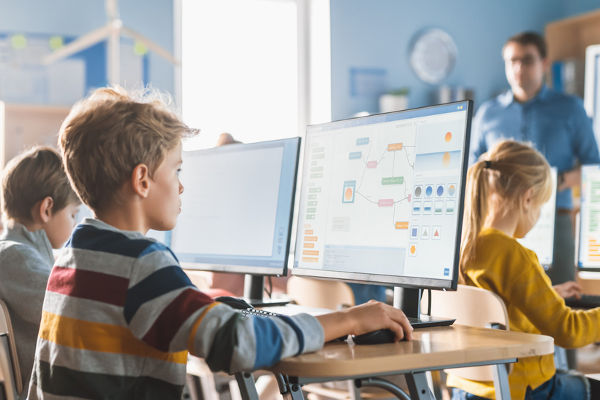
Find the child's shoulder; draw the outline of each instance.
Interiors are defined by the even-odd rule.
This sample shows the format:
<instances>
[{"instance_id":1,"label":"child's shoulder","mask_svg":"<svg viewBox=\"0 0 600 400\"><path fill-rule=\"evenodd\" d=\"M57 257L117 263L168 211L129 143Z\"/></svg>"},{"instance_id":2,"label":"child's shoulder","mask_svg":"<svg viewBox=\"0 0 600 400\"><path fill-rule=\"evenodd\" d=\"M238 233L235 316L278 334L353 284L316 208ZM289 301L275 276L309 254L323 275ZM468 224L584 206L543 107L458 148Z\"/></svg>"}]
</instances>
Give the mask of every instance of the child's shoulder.
<instances>
[{"instance_id":1,"label":"child's shoulder","mask_svg":"<svg viewBox=\"0 0 600 400\"><path fill-rule=\"evenodd\" d=\"M139 258L150 253L157 252L163 252L170 253L168 247L152 238L147 237L138 232L122 231L111 227L106 224L94 222L96 223L84 223L77 226L74 231L70 239L67 243L67 247L78 249L95 251L128 257Z\"/></svg>"},{"instance_id":2,"label":"child's shoulder","mask_svg":"<svg viewBox=\"0 0 600 400\"><path fill-rule=\"evenodd\" d=\"M76 265L83 268L129 278L135 281L153 272L169 266L180 269L178 260L170 249L165 245L152 238L147 237L138 232L122 231L100 221L87 221L77 226L66 245L67 250L60 255L65 257L60 259L56 262Z\"/></svg>"},{"instance_id":3,"label":"child's shoulder","mask_svg":"<svg viewBox=\"0 0 600 400\"><path fill-rule=\"evenodd\" d=\"M33 257L39 254L37 250L34 246L21 242L9 239L4 238L0 240L0 259L4 259L8 257Z\"/></svg>"},{"instance_id":4,"label":"child's shoulder","mask_svg":"<svg viewBox=\"0 0 600 400\"><path fill-rule=\"evenodd\" d=\"M27 274L34 271L38 271L43 274L49 275L52 265L52 261L49 257L45 257L32 245L17 241L4 239L0 240L0 267L3 277L11 276L16 273L20 274Z\"/></svg>"},{"instance_id":5,"label":"child's shoulder","mask_svg":"<svg viewBox=\"0 0 600 400\"><path fill-rule=\"evenodd\" d=\"M535 255L535 253L521 245L516 239L496 229L490 228L486 228L478 235L477 242L478 249L481 249L488 253L507 253L517 257L530 258L532 254Z\"/></svg>"},{"instance_id":6,"label":"child's shoulder","mask_svg":"<svg viewBox=\"0 0 600 400\"><path fill-rule=\"evenodd\" d=\"M477 238L478 243L483 244L487 244L499 246L513 247L517 247L519 244L514 238L499 230L492 228L484 228L480 233Z\"/></svg>"}]
</instances>

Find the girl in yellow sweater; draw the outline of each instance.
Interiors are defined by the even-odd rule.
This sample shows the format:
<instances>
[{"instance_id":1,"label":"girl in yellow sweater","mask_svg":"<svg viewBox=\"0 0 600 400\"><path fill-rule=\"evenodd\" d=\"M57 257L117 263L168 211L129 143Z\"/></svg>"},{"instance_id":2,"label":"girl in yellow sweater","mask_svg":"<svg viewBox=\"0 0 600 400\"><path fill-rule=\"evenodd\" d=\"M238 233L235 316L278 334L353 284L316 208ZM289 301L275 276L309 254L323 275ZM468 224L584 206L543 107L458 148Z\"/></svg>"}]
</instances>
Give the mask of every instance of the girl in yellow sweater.
<instances>
[{"instance_id":1,"label":"girl in yellow sweater","mask_svg":"<svg viewBox=\"0 0 600 400\"><path fill-rule=\"evenodd\" d=\"M557 345L568 348L580 347L600 340L600 308L584 311L567 308L562 296L567 297L577 290L572 282L553 288L534 252L521 246L516 239L525 236L539 218L541 205L549 199L551 192L551 178L549 165L541 154L525 144L513 141L502 141L486 153L468 171L460 266L461 279L464 283L489 290L497 294L503 299L508 311L510 330L552 336ZM519 359L509 376L512 399L590 399L589 384L585 377L556 370L552 355ZM453 388L453 399L469 399L494 398L493 382L470 381L450 375L447 384Z\"/></svg>"}]
</instances>

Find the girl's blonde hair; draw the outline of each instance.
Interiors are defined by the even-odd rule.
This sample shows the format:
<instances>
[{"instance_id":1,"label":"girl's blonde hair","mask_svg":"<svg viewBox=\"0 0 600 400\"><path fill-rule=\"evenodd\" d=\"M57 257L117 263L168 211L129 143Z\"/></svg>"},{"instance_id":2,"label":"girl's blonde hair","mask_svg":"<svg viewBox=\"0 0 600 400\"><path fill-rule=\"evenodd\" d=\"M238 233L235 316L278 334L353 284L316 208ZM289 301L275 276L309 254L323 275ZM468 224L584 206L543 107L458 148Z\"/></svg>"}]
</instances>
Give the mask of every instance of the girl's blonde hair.
<instances>
[{"instance_id":1,"label":"girl's blonde hair","mask_svg":"<svg viewBox=\"0 0 600 400\"><path fill-rule=\"evenodd\" d=\"M464 277L465 266L475 258L475 242L489 211L490 196L491 192L498 196L506 212L510 212L520 208L520 201L528 189L533 189L534 202L541 205L550 198L552 191L552 182L549 165L543 155L529 145L511 140L506 140L497 144L489 151L481 155L478 161L470 167L467 176L464 216L463 222L460 265L461 277Z\"/></svg>"}]
</instances>

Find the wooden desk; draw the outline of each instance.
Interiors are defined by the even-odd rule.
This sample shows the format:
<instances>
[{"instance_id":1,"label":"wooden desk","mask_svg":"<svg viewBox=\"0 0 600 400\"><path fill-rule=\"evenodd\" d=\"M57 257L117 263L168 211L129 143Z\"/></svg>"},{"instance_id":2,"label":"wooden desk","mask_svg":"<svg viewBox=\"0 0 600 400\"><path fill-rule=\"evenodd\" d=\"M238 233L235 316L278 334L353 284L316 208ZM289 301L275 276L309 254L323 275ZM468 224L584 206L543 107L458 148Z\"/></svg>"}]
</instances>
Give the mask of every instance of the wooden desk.
<instances>
[{"instance_id":1,"label":"wooden desk","mask_svg":"<svg viewBox=\"0 0 600 400\"><path fill-rule=\"evenodd\" d=\"M442 369L497 364L495 386L498 398L509 399L508 377L504 364L515 362L517 358L550 354L554 352L554 340L547 336L454 325L449 327L440 327L414 330L414 341L377 345L366 345L358 346L346 343L327 344L319 351L285 359L270 369L277 377L282 395L287 398L302 399L300 387L304 384L327 381L354 379L359 385L380 387L392 392L399 398L406 398L404 392L389 382L377 377L388 375L405 374L412 399L433 399L427 384L425 372ZM256 398L251 374L237 374L237 379L245 399Z\"/></svg>"}]
</instances>

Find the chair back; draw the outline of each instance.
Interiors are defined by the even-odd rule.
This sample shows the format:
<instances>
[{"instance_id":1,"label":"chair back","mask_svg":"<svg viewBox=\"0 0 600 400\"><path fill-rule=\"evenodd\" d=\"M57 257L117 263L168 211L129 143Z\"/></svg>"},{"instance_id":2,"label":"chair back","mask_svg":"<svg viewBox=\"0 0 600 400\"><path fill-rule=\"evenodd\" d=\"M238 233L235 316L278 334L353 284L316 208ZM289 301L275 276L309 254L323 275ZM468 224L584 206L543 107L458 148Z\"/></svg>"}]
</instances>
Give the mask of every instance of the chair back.
<instances>
[{"instance_id":1,"label":"chair back","mask_svg":"<svg viewBox=\"0 0 600 400\"><path fill-rule=\"evenodd\" d=\"M507 330L509 325L507 309L503 301L497 294L481 288L465 285L458 285L457 291L431 291L431 315L441 317L456 318L456 324L478 327L492 328L498 325ZM460 368L448 370L447 373L467 379L479 381L494 381L494 366L482 366L480 367ZM426 311L428 302L427 291L421 299L421 309Z\"/></svg>"},{"instance_id":2,"label":"chair back","mask_svg":"<svg viewBox=\"0 0 600 400\"><path fill-rule=\"evenodd\" d=\"M354 295L349 285L341 281L307 278L296 276L292 276L288 279L287 286L287 293L290 298L298 304L302 306L337 310L344 307L355 305Z\"/></svg>"},{"instance_id":3,"label":"chair back","mask_svg":"<svg viewBox=\"0 0 600 400\"><path fill-rule=\"evenodd\" d=\"M23 386L17 354L14 333L7 306L4 301L0 300L0 379L2 379L8 399L11 399L11 395L15 395L23 391Z\"/></svg>"}]
</instances>

